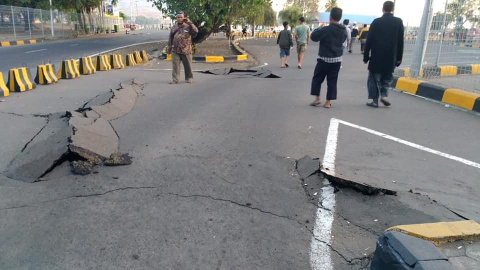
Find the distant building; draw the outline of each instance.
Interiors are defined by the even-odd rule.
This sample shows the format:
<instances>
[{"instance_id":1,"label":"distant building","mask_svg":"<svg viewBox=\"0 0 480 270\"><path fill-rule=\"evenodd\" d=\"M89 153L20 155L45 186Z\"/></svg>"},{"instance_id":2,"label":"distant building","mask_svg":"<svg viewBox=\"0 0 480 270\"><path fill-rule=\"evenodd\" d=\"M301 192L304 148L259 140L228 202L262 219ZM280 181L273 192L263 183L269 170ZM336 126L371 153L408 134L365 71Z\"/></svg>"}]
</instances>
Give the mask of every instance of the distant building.
<instances>
[{"instance_id":1,"label":"distant building","mask_svg":"<svg viewBox=\"0 0 480 270\"><path fill-rule=\"evenodd\" d=\"M356 23L357 25L366 24L371 24L375 18L378 18L375 16L363 15L347 14L343 14L342 17L342 21L347 18L350 22L350 24ZM318 20L312 21L313 27L318 27L320 24L329 23L330 13L331 12L319 12L318 15Z\"/></svg>"}]
</instances>

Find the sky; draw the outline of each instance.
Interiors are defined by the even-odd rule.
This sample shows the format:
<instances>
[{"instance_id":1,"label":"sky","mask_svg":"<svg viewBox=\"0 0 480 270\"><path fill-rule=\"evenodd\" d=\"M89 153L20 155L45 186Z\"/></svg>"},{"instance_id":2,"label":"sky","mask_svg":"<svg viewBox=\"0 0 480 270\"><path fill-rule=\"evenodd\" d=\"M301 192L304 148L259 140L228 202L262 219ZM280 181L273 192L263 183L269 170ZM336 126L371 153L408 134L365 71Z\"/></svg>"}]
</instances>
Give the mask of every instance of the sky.
<instances>
[{"instance_id":1,"label":"sky","mask_svg":"<svg viewBox=\"0 0 480 270\"><path fill-rule=\"evenodd\" d=\"M382 7L384 0L338 0L339 5L343 10L343 14L374 15L378 17L382 16ZM396 0L396 6L395 15L403 19L405 25L414 26L418 26L420 23L424 8L425 0ZM135 15L138 6L138 15L141 15L149 17L159 17L160 13L156 7L152 7L152 4L144 0L119 0L119 9L129 15L130 15L130 3L133 3L133 15ZM443 11L445 3L445 0L433 0L433 7L434 11ZM276 12L280 11L283 7L286 0L273 0L273 7ZM319 5L322 11L327 0L320 0Z\"/></svg>"}]
</instances>

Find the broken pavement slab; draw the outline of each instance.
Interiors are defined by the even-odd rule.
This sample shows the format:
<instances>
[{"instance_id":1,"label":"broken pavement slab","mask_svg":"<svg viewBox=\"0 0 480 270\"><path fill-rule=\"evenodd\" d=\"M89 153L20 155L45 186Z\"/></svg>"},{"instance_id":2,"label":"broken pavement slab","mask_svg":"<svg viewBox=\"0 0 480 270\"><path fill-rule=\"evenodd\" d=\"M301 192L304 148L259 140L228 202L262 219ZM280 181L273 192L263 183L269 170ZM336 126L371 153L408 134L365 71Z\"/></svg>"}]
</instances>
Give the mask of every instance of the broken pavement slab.
<instances>
[{"instance_id":1,"label":"broken pavement slab","mask_svg":"<svg viewBox=\"0 0 480 270\"><path fill-rule=\"evenodd\" d=\"M429 241L437 244L447 242L451 242L461 240L480 240L480 224L472 220L466 220L464 221L444 222L404 225L400 225L389 228L388 231L397 231Z\"/></svg>"},{"instance_id":2,"label":"broken pavement slab","mask_svg":"<svg viewBox=\"0 0 480 270\"><path fill-rule=\"evenodd\" d=\"M27 182L34 182L48 173L63 162L69 160L86 160L94 164L100 164L119 151L119 136L109 121L125 115L133 109L138 94L143 86L134 81L130 84L121 84L119 88L110 92L112 94L99 95L88 102L76 112L50 115L44 128L32 138L10 164L5 175L10 178ZM104 105L85 106L89 104L96 104L108 100Z\"/></svg>"},{"instance_id":3,"label":"broken pavement slab","mask_svg":"<svg viewBox=\"0 0 480 270\"><path fill-rule=\"evenodd\" d=\"M68 124L68 114L55 114L50 116L49 117L46 126L37 134L15 158L8 167L7 171L5 175L10 178L32 183L49 171L68 154L69 138L72 132L71 128Z\"/></svg>"}]
</instances>

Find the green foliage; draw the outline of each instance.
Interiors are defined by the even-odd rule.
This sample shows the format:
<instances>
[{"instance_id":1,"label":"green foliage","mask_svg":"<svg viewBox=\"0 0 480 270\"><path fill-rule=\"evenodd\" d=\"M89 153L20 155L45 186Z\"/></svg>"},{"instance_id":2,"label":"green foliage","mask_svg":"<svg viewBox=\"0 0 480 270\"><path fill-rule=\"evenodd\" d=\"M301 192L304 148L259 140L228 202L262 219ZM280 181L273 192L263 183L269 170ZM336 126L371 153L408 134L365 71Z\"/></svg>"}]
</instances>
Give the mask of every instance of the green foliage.
<instances>
[{"instance_id":1,"label":"green foliage","mask_svg":"<svg viewBox=\"0 0 480 270\"><path fill-rule=\"evenodd\" d=\"M193 43L199 43L206 39L213 31L218 31L220 27L225 24L228 36L230 31L230 25L241 20L244 24L248 21L258 24L258 20L263 22L265 14L264 9L267 3L271 4L269 0L146 0L150 2L165 14L174 19L177 12L182 10L185 14L185 17L189 18L199 29L199 34L193 39Z\"/></svg>"},{"instance_id":2,"label":"green foliage","mask_svg":"<svg viewBox=\"0 0 480 270\"><path fill-rule=\"evenodd\" d=\"M119 13L119 17L120 17L124 20L128 19L127 18L127 15L125 13L121 12Z\"/></svg>"},{"instance_id":3,"label":"green foliage","mask_svg":"<svg viewBox=\"0 0 480 270\"><path fill-rule=\"evenodd\" d=\"M302 14L302 10L300 7L296 6L290 6L285 8L279 12L279 16L283 23L283 21L287 21L292 29L296 27L297 26L299 22L299 18L304 14Z\"/></svg>"},{"instance_id":4,"label":"green foliage","mask_svg":"<svg viewBox=\"0 0 480 270\"><path fill-rule=\"evenodd\" d=\"M277 19L277 15L270 4L269 6L264 9L264 18L263 25L268 26L275 26L278 24Z\"/></svg>"},{"instance_id":5,"label":"green foliage","mask_svg":"<svg viewBox=\"0 0 480 270\"><path fill-rule=\"evenodd\" d=\"M338 1L336 0L327 0L327 4L326 2L325 7L326 12L330 12L333 8L338 6Z\"/></svg>"},{"instance_id":6,"label":"green foliage","mask_svg":"<svg viewBox=\"0 0 480 270\"><path fill-rule=\"evenodd\" d=\"M308 13L317 13L319 10L319 1L317 0L287 0L287 4L290 6L297 6L301 8L302 9L302 13L304 16Z\"/></svg>"},{"instance_id":7,"label":"green foliage","mask_svg":"<svg viewBox=\"0 0 480 270\"><path fill-rule=\"evenodd\" d=\"M455 0L447 5L447 25L455 21L455 29L462 29L464 24L468 21L472 24L472 27L475 27L478 23L480 19L480 16L475 14L480 8L480 0Z\"/></svg>"}]
</instances>

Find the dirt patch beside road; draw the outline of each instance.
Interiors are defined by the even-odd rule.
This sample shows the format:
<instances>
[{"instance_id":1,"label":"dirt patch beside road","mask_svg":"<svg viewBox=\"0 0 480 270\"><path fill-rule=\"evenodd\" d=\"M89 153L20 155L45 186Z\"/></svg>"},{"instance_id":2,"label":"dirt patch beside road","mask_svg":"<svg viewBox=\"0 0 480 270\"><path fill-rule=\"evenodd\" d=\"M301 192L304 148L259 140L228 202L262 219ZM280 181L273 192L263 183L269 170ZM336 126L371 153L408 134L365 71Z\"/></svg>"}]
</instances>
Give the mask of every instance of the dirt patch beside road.
<instances>
[{"instance_id":1,"label":"dirt patch beside road","mask_svg":"<svg viewBox=\"0 0 480 270\"><path fill-rule=\"evenodd\" d=\"M228 39L210 39L212 40L207 40L199 44L197 44L196 49L194 56L222 56L239 55L240 53L234 48L233 44L229 44Z\"/></svg>"}]
</instances>

